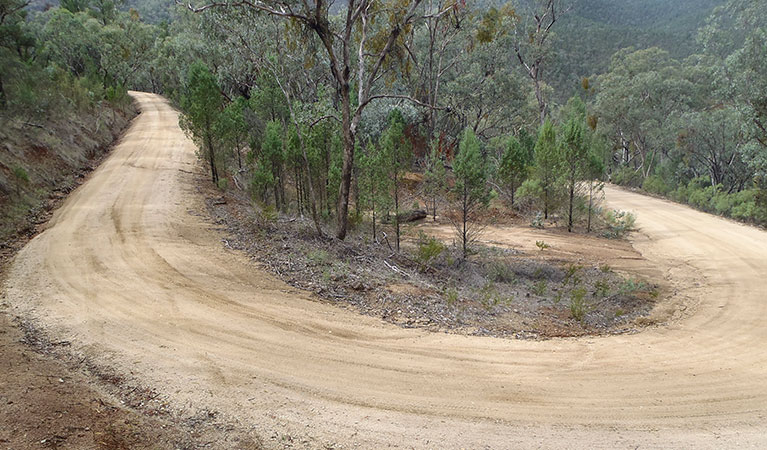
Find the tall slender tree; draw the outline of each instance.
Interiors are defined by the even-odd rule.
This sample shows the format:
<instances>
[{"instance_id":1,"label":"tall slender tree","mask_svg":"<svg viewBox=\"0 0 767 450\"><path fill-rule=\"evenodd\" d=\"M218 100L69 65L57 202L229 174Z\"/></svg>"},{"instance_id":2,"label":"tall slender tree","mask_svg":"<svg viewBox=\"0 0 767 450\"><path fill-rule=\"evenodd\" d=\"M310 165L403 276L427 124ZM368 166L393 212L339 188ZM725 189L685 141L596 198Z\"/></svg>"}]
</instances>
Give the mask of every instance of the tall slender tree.
<instances>
[{"instance_id":1,"label":"tall slender tree","mask_svg":"<svg viewBox=\"0 0 767 450\"><path fill-rule=\"evenodd\" d=\"M394 109L389 116L389 126L382 136L380 142L380 150L383 156L382 163L390 183L389 187L394 207L394 221L396 241L396 251L400 251L400 227L401 213L400 209L401 199L402 178L406 170L410 167L412 160L412 145L405 133L406 124L400 110Z\"/></svg>"},{"instance_id":2,"label":"tall slender tree","mask_svg":"<svg viewBox=\"0 0 767 450\"><path fill-rule=\"evenodd\" d=\"M486 165L482 157L479 141L472 129L467 127L464 131L460 144L458 153L453 161L453 169L455 177L454 191L459 201L459 219L455 224L462 250L462 257L467 259L470 245L478 239L482 229L480 224L477 220L476 214L478 210L487 205L489 194L487 186L487 174Z\"/></svg>"},{"instance_id":3,"label":"tall slender tree","mask_svg":"<svg viewBox=\"0 0 767 450\"><path fill-rule=\"evenodd\" d=\"M222 112L225 99L221 94L217 81L205 64L198 62L189 67L187 78L186 89L181 101L182 108L186 113L180 117L180 126L197 143L202 152L202 156L208 161L212 180L214 184L218 185L219 179L217 164L217 151L219 140L219 134L217 130L218 122Z\"/></svg>"},{"instance_id":4,"label":"tall slender tree","mask_svg":"<svg viewBox=\"0 0 767 450\"><path fill-rule=\"evenodd\" d=\"M535 161L534 174L539 182L543 193L544 213L544 218L548 219L551 207L556 181L559 175L560 167L560 156L557 150L556 133L554 126L550 120L546 120L540 130L538 139L535 145Z\"/></svg>"}]
</instances>

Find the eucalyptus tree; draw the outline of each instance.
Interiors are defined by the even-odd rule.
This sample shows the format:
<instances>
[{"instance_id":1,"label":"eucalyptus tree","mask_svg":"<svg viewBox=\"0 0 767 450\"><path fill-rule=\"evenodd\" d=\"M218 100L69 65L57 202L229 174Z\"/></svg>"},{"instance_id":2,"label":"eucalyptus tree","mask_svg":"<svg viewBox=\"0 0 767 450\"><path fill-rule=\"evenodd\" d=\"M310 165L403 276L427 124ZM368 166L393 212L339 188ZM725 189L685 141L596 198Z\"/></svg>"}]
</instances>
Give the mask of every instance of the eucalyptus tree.
<instances>
[{"instance_id":1,"label":"eucalyptus tree","mask_svg":"<svg viewBox=\"0 0 767 450\"><path fill-rule=\"evenodd\" d=\"M34 46L34 38L25 30L26 8L30 2L25 0L0 0L0 110L8 105L8 97L5 86L6 80L17 73L23 71L23 57L26 48Z\"/></svg>"},{"instance_id":2,"label":"eucalyptus tree","mask_svg":"<svg viewBox=\"0 0 767 450\"><path fill-rule=\"evenodd\" d=\"M255 11L286 20L286 28L305 43L311 34L318 39L330 73L336 84L339 99L341 128L343 139L343 164L338 196L336 237L344 240L348 229L348 210L354 160L356 134L362 112L375 99L388 97L407 98L418 103L423 103L404 95L383 92L381 80L393 78L406 62L409 54L408 45L414 26L419 21L432 16L446 14L454 8L455 4L448 5L444 11L423 12L421 6L422 0L378 2L371 0L350 0L339 16L333 17L330 12L330 3L324 0L298 3L285 0L267 0L260 2L252 2L248 0L234 0L223 2L215 1L197 6L190 3L186 5L191 11L200 12L215 8L237 8Z\"/></svg>"},{"instance_id":3,"label":"eucalyptus tree","mask_svg":"<svg viewBox=\"0 0 767 450\"><path fill-rule=\"evenodd\" d=\"M540 125L544 125L548 111L548 100L545 95L544 69L551 58L552 49L551 40L554 25L560 20L561 16L569 11L572 7L570 0L532 0L520 3L521 9L515 13L516 24L513 28L514 32L513 49L516 59L533 85L537 102Z\"/></svg>"},{"instance_id":4,"label":"eucalyptus tree","mask_svg":"<svg viewBox=\"0 0 767 450\"><path fill-rule=\"evenodd\" d=\"M618 151L617 159L621 164L634 170L643 178L647 177L659 159L666 156L674 148L675 118L690 110L695 101L696 86L689 80L682 64L673 58L664 50L653 48L636 51L632 48L620 50L614 55L609 72L598 77L595 105L599 120L597 129L610 140Z\"/></svg>"},{"instance_id":5,"label":"eucalyptus tree","mask_svg":"<svg viewBox=\"0 0 767 450\"><path fill-rule=\"evenodd\" d=\"M754 173L744 164L742 156L743 146L747 143L746 133L742 125L744 121L742 117L736 109L731 107L717 107L710 110L690 112L682 116L680 122L681 126L677 139L677 145L683 153L690 160L690 164L701 168L708 174L712 186L722 186L729 192L735 192L744 189Z\"/></svg>"}]
</instances>

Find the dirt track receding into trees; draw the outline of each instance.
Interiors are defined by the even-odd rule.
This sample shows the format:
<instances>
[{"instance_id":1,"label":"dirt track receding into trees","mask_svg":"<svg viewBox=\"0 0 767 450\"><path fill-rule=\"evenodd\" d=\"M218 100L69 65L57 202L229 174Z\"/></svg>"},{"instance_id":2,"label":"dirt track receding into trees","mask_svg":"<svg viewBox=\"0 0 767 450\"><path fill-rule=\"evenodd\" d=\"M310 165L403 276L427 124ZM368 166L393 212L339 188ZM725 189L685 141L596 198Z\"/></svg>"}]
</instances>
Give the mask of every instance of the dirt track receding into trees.
<instances>
[{"instance_id":1,"label":"dirt track receding into trees","mask_svg":"<svg viewBox=\"0 0 767 450\"><path fill-rule=\"evenodd\" d=\"M675 204L610 188L606 194L611 205L636 212L640 229L634 245L673 288L669 298L658 304L656 315L671 318L670 324L637 334L599 338L519 341L440 334L405 329L321 303L266 274L243 255L226 249L214 225L203 219L200 196L194 191L195 149L178 127L177 114L157 95L134 93L143 112L111 156L53 217L49 228L21 250L9 272L5 300L18 314L33 318L51 334L71 342L73 348L154 387L178 408L214 408L246 427L293 438L292 445L312 447L333 443L381 447L386 444L417 447L535 447L736 446L767 446L767 337L767 233L707 215Z\"/></svg>"}]
</instances>

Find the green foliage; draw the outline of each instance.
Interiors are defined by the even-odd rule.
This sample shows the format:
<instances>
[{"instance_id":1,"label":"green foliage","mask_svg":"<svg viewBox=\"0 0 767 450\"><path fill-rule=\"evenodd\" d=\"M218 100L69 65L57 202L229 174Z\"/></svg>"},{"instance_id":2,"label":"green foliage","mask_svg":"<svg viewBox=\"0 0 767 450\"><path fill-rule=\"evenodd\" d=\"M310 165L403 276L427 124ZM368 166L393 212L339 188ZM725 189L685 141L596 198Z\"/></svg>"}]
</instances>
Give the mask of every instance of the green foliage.
<instances>
[{"instance_id":1,"label":"green foliage","mask_svg":"<svg viewBox=\"0 0 767 450\"><path fill-rule=\"evenodd\" d=\"M487 187L487 168L480 151L480 143L475 134L470 128L466 128L459 145L459 151L453 162L453 170L455 177L455 185L453 190L458 199L458 206L460 218L455 224L458 237L462 247L462 253L464 260L468 255L469 245L479 237L480 229L477 224L475 215L479 209L484 208L489 200L489 191Z\"/></svg>"},{"instance_id":2,"label":"green foliage","mask_svg":"<svg viewBox=\"0 0 767 450\"><path fill-rule=\"evenodd\" d=\"M213 183L217 185L219 177L217 166L217 152L219 141L219 136L216 129L224 104L224 100L215 77L204 63L198 62L188 68L185 93L181 100L181 105L184 112L180 119L180 126L198 145L201 151L201 156L208 162Z\"/></svg>"},{"instance_id":3,"label":"green foliage","mask_svg":"<svg viewBox=\"0 0 767 450\"><path fill-rule=\"evenodd\" d=\"M634 230L636 217L632 213L624 211L614 210L606 210L603 215L607 228L606 237L613 238L621 238L627 233Z\"/></svg>"},{"instance_id":4,"label":"green foliage","mask_svg":"<svg viewBox=\"0 0 767 450\"><path fill-rule=\"evenodd\" d=\"M532 291L535 295L540 296L544 296L547 290L547 282L544 280L540 280L533 284Z\"/></svg>"},{"instance_id":5,"label":"green foliage","mask_svg":"<svg viewBox=\"0 0 767 450\"><path fill-rule=\"evenodd\" d=\"M644 179L642 185L642 189L648 192L659 195L666 195L672 190L670 188L662 177L658 175L652 175Z\"/></svg>"},{"instance_id":6,"label":"green foliage","mask_svg":"<svg viewBox=\"0 0 767 450\"><path fill-rule=\"evenodd\" d=\"M473 131L466 127L462 136L459 147L459 151L453 162L453 170L455 177L455 182L454 191L465 203L472 204L485 204L488 200L489 191L487 187L487 175L486 166L482 158L480 150L480 143Z\"/></svg>"},{"instance_id":7,"label":"green foliage","mask_svg":"<svg viewBox=\"0 0 767 450\"><path fill-rule=\"evenodd\" d=\"M570 294L571 300L570 304L570 308L571 316L576 320L580 322L584 319L586 314L588 311L588 304L586 298L586 289L582 287L571 290Z\"/></svg>"},{"instance_id":8,"label":"green foliage","mask_svg":"<svg viewBox=\"0 0 767 450\"><path fill-rule=\"evenodd\" d=\"M400 209L402 178L406 170L410 168L413 156L411 143L405 133L406 124L404 118L398 109L393 109L389 116L389 126L384 132L379 141L381 155L378 161L381 165L388 180L387 190L394 206L394 219L396 243L396 250L400 251L400 225L399 216L402 211Z\"/></svg>"},{"instance_id":9,"label":"green foliage","mask_svg":"<svg viewBox=\"0 0 767 450\"><path fill-rule=\"evenodd\" d=\"M599 279L594 286L594 291L593 295L596 297L603 298L609 296L609 285L606 280Z\"/></svg>"},{"instance_id":10,"label":"green foliage","mask_svg":"<svg viewBox=\"0 0 767 450\"><path fill-rule=\"evenodd\" d=\"M446 246L436 238L428 236L421 232L419 235L417 242L417 248L415 260L424 268L431 264L435 260L446 250Z\"/></svg>"},{"instance_id":11,"label":"green foliage","mask_svg":"<svg viewBox=\"0 0 767 450\"><path fill-rule=\"evenodd\" d=\"M491 263L488 269L488 278L494 282L507 283L511 283L515 281L515 276L513 271L509 265L501 261L496 261Z\"/></svg>"},{"instance_id":12,"label":"green foliage","mask_svg":"<svg viewBox=\"0 0 767 450\"><path fill-rule=\"evenodd\" d=\"M538 240L540 241L536 241L536 245L539 249L541 251L550 248L550 245L545 242L546 241Z\"/></svg>"},{"instance_id":13,"label":"green foliage","mask_svg":"<svg viewBox=\"0 0 767 450\"><path fill-rule=\"evenodd\" d=\"M21 197L21 186L28 184L30 180L27 172L24 168L20 166L15 166L12 170L13 175L15 179L17 197Z\"/></svg>"},{"instance_id":14,"label":"green foliage","mask_svg":"<svg viewBox=\"0 0 767 450\"><path fill-rule=\"evenodd\" d=\"M583 267L579 265L575 264L569 264L565 269L565 276L562 283L565 285L569 283L576 285L580 283L580 279L577 274Z\"/></svg>"},{"instance_id":15,"label":"green foliage","mask_svg":"<svg viewBox=\"0 0 767 450\"><path fill-rule=\"evenodd\" d=\"M588 176L589 160L589 153L584 139L585 127L585 105L576 103L571 107L575 109L571 114L571 117L565 126L561 143L562 160L562 164L566 186L569 195L568 222L568 231L572 231L574 223L574 207L576 191L579 182Z\"/></svg>"},{"instance_id":16,"label":"green foliage","mask_svg":"<svg viewBox=\"0 0 767 450\"><path fill-rule=\"evenodd\" d=\"M624 295L633 294L639 291L643 291L649 289L646 283L642 281L631 278L624 281L619 288L619 293Z\"/></svg>"},{"instance_id":17,"label":"green foliage","mask_svg":"<svg viewBox=\"0 0 767 450\"><path fill-rule=\"evenodd\" d=\"M445 294L448 306L452 306L459 300L459 296L458 291L453 287L449 287L451 288L448 288Z\"/></svg>"},{"instance_id":18,"label":"green foliage","mask_svg":"<svg viewBox=\"0 0 767 450\"><path fill-rule=\"evenodd\" d=\"M533 155L529 148L524 146L517 137L511 136L508 141L500 163L499 174L500 178L509 190L512 206L514 202L514 195L516 190L527 178L533 159Z\"/></svg>"},{"instance_id":19,"label":"green foliage","mask_svg":"<svg viewBox=\"0 0 767 450\"><path fill-rule=\"evenodd\" d=\"M330 256L328 252L324 250L318 249L311 251L307 253L307 257L310 262L315 265L328 265L330 261Z\"/></svg>"},{"instance_id":20,"label":"green foliage","mask_svg":"<svg viewBox=\"0 0 767 450\"><path fill-rule=\"evenodd\" d=\"M447 181L445 165L440 151L438 142L433 142L430 151L425 160L424 187L424 194L431 199L431 203L433 219L436 220L437 200L440 195L447 189Z\"/></svg>"},{"instance_id":21,"label":"green foliage","mask_svg":"<svg viewBox=\"0 0 767 450\"><path fill-rule=\"evenodd\" d=\"M547 120L540 129L538 140L535 145L535 164L533 172L540 188L541 200L543 204L544 212L544 218L546 219L556 203L557 194L556 191L556 181L560 174L562 161L557 147L556 134L555 129L551 121Z\"/></svg>"}]
</instances>

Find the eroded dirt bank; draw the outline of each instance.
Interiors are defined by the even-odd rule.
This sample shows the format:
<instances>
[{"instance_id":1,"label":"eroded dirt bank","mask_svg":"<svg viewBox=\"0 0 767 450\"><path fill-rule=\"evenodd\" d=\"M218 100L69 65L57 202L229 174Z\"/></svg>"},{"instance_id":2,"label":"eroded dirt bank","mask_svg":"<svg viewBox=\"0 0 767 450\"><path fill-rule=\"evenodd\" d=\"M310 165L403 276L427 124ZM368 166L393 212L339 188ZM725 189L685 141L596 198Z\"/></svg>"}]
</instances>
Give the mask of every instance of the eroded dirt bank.
<instances>
[{"instance_id":1,"label":"eroded dirt bank","mask_svg":"<svg viewBox=\"0 0 767 450\"><path fill-rule=\"evenodd\" d=\"M678 292L655 311L675 318L671 325L634 335L532 342L438 334L406 329L320 303L266 274L243 255L225 249L214 226L202 218L203 205L193 186L194 148L177 126L177 115L160 96L136 93L143 113L111 156L56 214L47 230L32 241L17 257L5 286L6 301L17 314L32 317L50 333L96 360L141 378L177 409L211 407L244 427L276 433L286 443L301 447L335 446L478 447L541 446L545 447L728 446L763 446L767 440L767 327L762 326L767 308L760 285L767 274L767 234L676 205L610 188L606 196L613 205L636 212L641 232L636 238L636 246Z\"/></svg>"}]
</instances>

